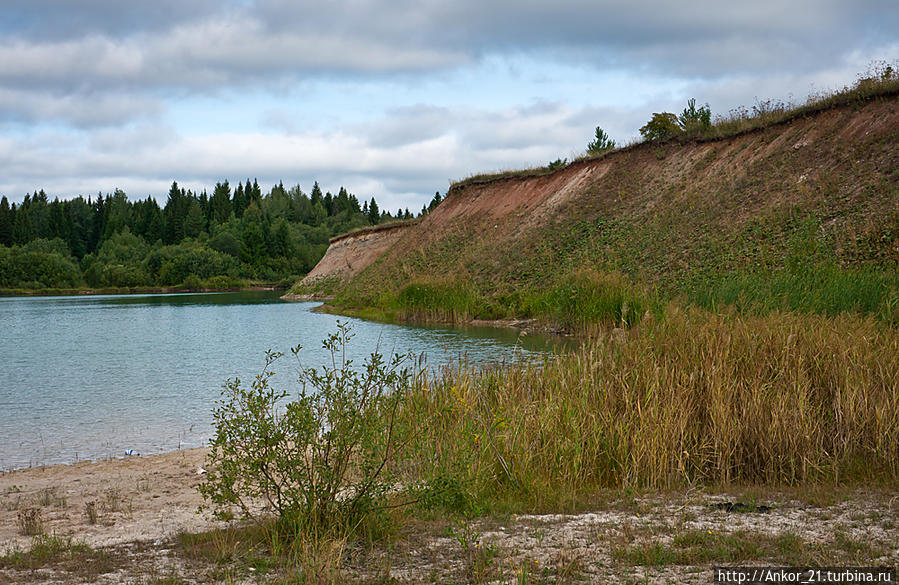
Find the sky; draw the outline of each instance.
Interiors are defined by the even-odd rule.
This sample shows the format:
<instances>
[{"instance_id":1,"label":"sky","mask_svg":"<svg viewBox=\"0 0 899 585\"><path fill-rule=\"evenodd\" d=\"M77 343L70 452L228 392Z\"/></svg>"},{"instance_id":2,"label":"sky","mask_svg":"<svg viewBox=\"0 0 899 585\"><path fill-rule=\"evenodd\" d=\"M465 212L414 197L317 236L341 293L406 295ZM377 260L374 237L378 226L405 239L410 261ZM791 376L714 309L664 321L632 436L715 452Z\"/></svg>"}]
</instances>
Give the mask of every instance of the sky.
<instances>
[{"instance_id":1,"label":"sky","mask_svg":"<svg viewBox=\"0 0 899 585\"><path fill-rule=\"evenodd\" d=\"M711 107L713 115L768 99L801 102L811 95L849 85L877 62L899 60L899 2L895 0L678 0L326 0L156 0L147 3L116 0L0 0L0 193L16 203L37 189L62 199L123 189L132 200L152 195L163 205L172 180L195 191L211 190L217 181L257 179L264 190L279 182L310 191L314 180L335 194L341 185L361 198L376 197L382 207L418 209L453 182L474 174L529 167L581 155L599 125L621 145L633 140L654 111L681 111L690 97Z\"/></svg>"}]
</instances>

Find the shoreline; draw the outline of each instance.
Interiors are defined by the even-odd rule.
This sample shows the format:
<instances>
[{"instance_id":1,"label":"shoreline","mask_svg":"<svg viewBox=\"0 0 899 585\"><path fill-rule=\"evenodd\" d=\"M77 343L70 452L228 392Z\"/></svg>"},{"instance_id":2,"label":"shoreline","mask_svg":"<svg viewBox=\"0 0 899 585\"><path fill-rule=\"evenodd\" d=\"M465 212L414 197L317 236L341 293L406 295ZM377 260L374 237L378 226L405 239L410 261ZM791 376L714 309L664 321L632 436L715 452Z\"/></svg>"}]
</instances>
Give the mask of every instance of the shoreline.
<instances>
[{"instance_id":1,"label":"shoreline","mask_svg":"<svg viewBox=\"0 0 899 585\"><path fill-rule=\"evenodd\" d=\"M134 294L167 294L192 293L241 292L253 292L287 290L289 288L276 284L261 284L246 287L202 288L164 287L106 288L94 289L90 288L84 289L42 289L38 290L14 289L0 289L0 297L18 297L81 296L123 295Z\"/></svg>"},{"instance_id":2,"label":"shoreline","mask_svg":"<svg viewBox=\"0 0 899 585\"><path fill-rule=\"evenodd\" d=\"M464 329L469 327L478 328L509 329L519 331L521 335L539 335L563 339L578 339L587 337L582 334L567 332L557 327L552 326L536 318L513 317L497 319L471 319L456 321L425 317L403 317L378 308L346 309L328 303L335 297L312 294L294 294L290 293L280 297L284 300L299 302L317 302L322 303L311 310L316 312L349 317L380 323L414 326L443 326L456 329ZM616 327L609 331L620 331Z\"/></svg>"}]
</instances>

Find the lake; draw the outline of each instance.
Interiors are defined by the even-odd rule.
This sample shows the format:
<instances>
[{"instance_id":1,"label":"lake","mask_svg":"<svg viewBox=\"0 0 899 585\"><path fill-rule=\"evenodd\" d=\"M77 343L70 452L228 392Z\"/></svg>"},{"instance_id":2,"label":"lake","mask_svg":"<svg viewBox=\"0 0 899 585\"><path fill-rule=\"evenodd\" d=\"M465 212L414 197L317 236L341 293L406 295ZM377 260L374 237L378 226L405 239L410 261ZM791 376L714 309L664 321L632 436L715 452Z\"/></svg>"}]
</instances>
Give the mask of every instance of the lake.
<instances>
[{"instance_id":1,"label":"lake","mask_svg":"<svg viewBox=\"0 0 899 585\"><path fill-rule=\"evenodd\" d=\"M297 364L289 348L303 345L299 354L303 367L320 367L328 357L320 342L336 329L336 321L349 322L355 335L349 346L350 357L359 363L372 352L425 354L429 368L464 359L471 363L517 360L552 348L552 341L531 336L521 337L516 331L485 328L456 329L383 324L313 312L317 304L280 301L278 291L234 293L116 295L0 298L0 469L120 457L128 451L149 454L205 445L212 436L212 413L226 380L237 377L249 383L264 365L266 349L286 353L276 364L275 387L295 390Z\"/></svg>"}]
</instances>

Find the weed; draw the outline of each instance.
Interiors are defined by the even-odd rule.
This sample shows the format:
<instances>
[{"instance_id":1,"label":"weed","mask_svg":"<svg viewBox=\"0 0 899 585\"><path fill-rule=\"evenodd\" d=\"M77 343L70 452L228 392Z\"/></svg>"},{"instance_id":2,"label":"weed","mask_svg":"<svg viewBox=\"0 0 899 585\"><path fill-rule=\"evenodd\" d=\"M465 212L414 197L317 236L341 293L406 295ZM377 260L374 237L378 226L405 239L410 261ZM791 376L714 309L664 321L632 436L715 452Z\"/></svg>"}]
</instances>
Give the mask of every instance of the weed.
<instances>
[{"instance_id":1,"label":"weed","mask_svg":"<svg viewBox=\"0 0 899 585\"><path fill-rule=\"evenodd\" d=\"M500 569L495 564L499 551L498 547L489 543L485 544L482 540L482 535L470 522L460 521L451 532L462 551L466 577L473 583L485 583L491 580Z\"/></svg>"},{"instance_id":2,"label":"weed","mask_svg":"<svg viewBox=\"0 0 899 585\"><path fill-rule=\"evenodd\" d=\"M34 537L28 550L13 550L0 558L0 568L34 570L46 567L58 567L71 574L77 575L82 582L94 581L98 575L114 570L113 561L105 552L95 550L85 544L76 542L69 537L42 534Z\"/></svg>"},{"instance_id":3,"label":"weed","mask_svg":"<svg viewBox=\"0 0 899 585\"><path fill-rule=\"evenodd\" d=\"M18 529L20 534L28 536L33 536L43 534L43 524L40 508L31 507L20 511L17 516Z\"/></svg>"},{"instance_id":4,"label":"weed","mask_svg":"<svg viewBox=\"0 0 899 585\"><path fill-rule=\"evenodd\" d=\"M117 488L110 488L104 491L104 497L101 505L104 511L111 513L122 511L124 505L121 493Z\"/></svg>"},{"instance_id":5,"label":"weed","mask_svg":"<svg viewBox=\"0 0 899 585\"><path fill-rule=\"evenodd\" d=\"M4 499L2 503L4 510L9 511L14 511L19 509L23 503L23 499L21 495L17 495L14 499L12 498L8 499Z\"/></svg>"},{"instance_id":6,"label":"weed","mask_svg":"<svg viewBox=\"0 0 899 585\"><path fill-rule=\"evenodd\" d=\"M98 520L98 509L96 501L87 501L85 504L85 517L89 525L95 525Z\"/></svg>"}]
</instances>

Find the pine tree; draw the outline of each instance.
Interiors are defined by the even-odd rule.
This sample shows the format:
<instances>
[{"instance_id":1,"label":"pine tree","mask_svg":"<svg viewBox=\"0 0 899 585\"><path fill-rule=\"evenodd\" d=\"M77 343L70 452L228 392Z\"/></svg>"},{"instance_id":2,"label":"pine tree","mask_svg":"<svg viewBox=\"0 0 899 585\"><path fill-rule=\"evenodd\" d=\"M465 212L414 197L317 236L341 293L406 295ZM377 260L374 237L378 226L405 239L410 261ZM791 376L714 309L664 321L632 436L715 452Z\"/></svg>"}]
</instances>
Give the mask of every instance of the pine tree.
<instances>
[{"instance_id":1,"label":"pine tree","mask_svg":"<svg viewBox=\"0 0 899 585\"><path fill-rule=\"evenodd\" d=\"M106 215L105 202L102 193L98 193L96 201L91 204L92 209L91 228L87 244L87 253L92 253L98 249L101 242L101 238L105 228L106 220Z\"/></svg>"},{"instance_id":2,"label":"pine tree","mask_svg":"<svg viewBox=\"0 0 899 585\"><path fill-rule=\"evenodd\" d=\"M317 203L321 202L323 198L322 192L320 187L317 181L315 181L310 196L311 202L313 206Z\"/></svg>"},{"instance_id":3,"label":"pine tree","mask_svg":"<svg viewBox=\"0 0 899 585\"><path fill-rule=\"evenodd\" d=\"M432 211L443 201L439 192L436 192L434 197L431 201L428 206L428 212Z\"/></svg>"},{"instance_id":4,"label":"pine tree","mask_svg":"<svg viewBox=\"0 0 899 585\"><path fill-rule=\"evenodd\" d=\"M63 205L56 197L53 202L49 205L48 222L48 232L47 237L52 239L55 238L60 238L67 241L69 234L69 226L64 212Z\"/></svg>"},{"instance_id":5,"label":"pine tree","mask_svg":"<svg viewBox=\"0 0 899 585\"><path fill-rule=\"evenodd\" d=\"M84 257L89 251L89 246L91 235L93 232L93 212L92 205L81 196L69 201L65 208L67 217L67 221L71 227L69 234L68 246L74 256L80 259Z\"/></svg>"},{"instance_id":6,"label":"pine tree","mask_svg":"<svg viewBox=\"0 0 899 585\"><path fill-rule=\"evenodd\" d=\"M195 238L206 229L206 223L202 208L199 202L195 197L188 200L188 210L185 216L183 226L184 234L186 237Z\"/></svg>"},{"instance_id":7,"label":"pine tree","mask_svg":"<svg viewBox=\"0 0 899 585\"><path fill-rule=\"evenodd\" d=\"M595 130L594 140L588 143L587 149L588 153L597 154L616 148L616 144L601 127L597 126Z\"/></svg>"},{"instance_id":8,"label":"pine tree","mask_svg":"<svg viewBox=\"0 0 899 585\"><path fill-rule=\"evenodd\" d=\"M168 244L178 244L184 237L184 221L187 215L190 203L184 189L179 189L177 182L173 182L168 195L168 199L163 211L164 215L164 241Z\"/></svg>"},{"instance_id":9,"label":"pine tree","mask_svg":"<svg viewBox=\"0 0 899 585\"><path fill-rule=\"evenodd\" d=\"M239 182L238 186L234 193L233 200L233 205L235 216L236 217L241 219L247 207L249 202L245 194L243 184Z\"/></svg>"}]
</instances>

